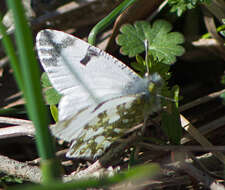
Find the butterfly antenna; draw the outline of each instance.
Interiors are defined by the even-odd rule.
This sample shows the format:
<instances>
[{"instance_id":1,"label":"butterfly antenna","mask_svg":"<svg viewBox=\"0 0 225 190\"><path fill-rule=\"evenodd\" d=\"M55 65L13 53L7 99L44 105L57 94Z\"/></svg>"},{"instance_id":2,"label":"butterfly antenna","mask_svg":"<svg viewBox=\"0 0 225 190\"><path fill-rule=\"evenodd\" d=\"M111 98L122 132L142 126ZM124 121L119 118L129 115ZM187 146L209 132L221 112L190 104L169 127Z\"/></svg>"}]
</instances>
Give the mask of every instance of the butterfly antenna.
<instances>
[{"instance_id":1,"label":"butterfly antenna","mask_svg":"<svg viewBox=\"0 0 225 190\"><path fill-rule=\"evenodd\" d=\"M176 102L174 99L160 95L161 94L156 94L156 96L161 98L172 102Z\"/></svg>"},{"instance_id":2,"label":"butterfly antenna","mask_svg":"<svg viewBox=\"0 0 225 190\"><path fill-rule=\"evenodd\" d=\"M148 55L149 44L147 39L144 40L145 50L145 58L147 73L146 74L148 77L150 73L149 72L149 67L148 62L149 64Z\"/></svg>"}]
</instances>

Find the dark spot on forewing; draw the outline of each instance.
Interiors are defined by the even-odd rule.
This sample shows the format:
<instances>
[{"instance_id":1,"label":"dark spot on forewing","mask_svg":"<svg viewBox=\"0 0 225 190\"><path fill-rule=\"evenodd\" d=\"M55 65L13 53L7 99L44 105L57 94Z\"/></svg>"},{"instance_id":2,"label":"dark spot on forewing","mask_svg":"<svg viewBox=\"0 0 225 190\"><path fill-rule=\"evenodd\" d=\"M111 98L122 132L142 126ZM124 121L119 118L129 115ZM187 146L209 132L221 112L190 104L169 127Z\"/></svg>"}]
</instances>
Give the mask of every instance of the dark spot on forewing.
<instances>
[{"instance_id":1,"label":"dark spot on forewing","mask_svg":"<svg viewBox=\"0 0 225 190\"><path fill-rule=\"evenodd\" d=\"M99 53L94 49L90 49L91 47L90 45L89 48L88 47L85 57L79 62L82 64L86 66L91 59L91 58L97 56L95 57L99 56Z\"/></svg>"},{"instance_id":2,"label":"dark spot on forewing","mask_svg":"<svg viewBox=\"0 0 225 190\"><path fill-rule=\"evenodd\" d=\"M61 49L66 49L68 47L72 46L75 40L72 38L68 37L64 39L59 43L55 43L53 42L52 44L58 54L61 54L59 53L63 50Z\"/></svg>"},{"instance_id":3,"label":"dark spot on forewing","mask_svg":"<svg viewBox=\"0 0 225 190\"><path fill-rule=\"evenodd\" d=\"M62 40L60 46L61 44L61 48L65 48L69 47L73 45L75 41L75 38L67 37L66 38Z\"/></svg>"},{"instance_id":4,"label":"dark spot on forewing","mask_svg":"<svg viewBox=\"0 0 225 190\"><path fill-rule=\"evenodd\" d=\"M46 39L48 38L42 38L41 40L40 38L38 42L40 46L44 46L49 45L49 40Z\"/></svg>"},{"instance_id":5,"label":"dark spot on forewing","mask_svg":"<svg viewBox=\"0 0 225 190\"><path fill-rule=\"evenodd\" d=\"M41 48L39 50L42 56L48 55L46 56L50 58L41 58L42 63L46 65L47 66L57 66L58 60L58 59L61 55L62 48L63 49L65 49L73 45L76 39L72 37L68 36L64 38L58 43L57 44L54 40L57 36L54 35L54 32L44 30L40 39L39 40L39 44Z\"/></svg>"},{"instance_id":6,"label":"dark spot on forewing","mask_svg":"<svg viewBox=\"0 0 225 190\"><path fill-rule=\"evenodd\" d=\"M61 50L65 48L69 47L73 45L76 39L69 36L68 36L65 38L61 40L62 41L58 43L54 42L54 33L46 30L44 30L43 33L43 35L41 39L39 39L39 42L40 46L45 46L49 45L55 47L53 48L59 55L61 51Z\"/></svg>"},{"instance_id":7,"label":"dark spot on forewing","mask_svg":"<svg viewBox=\"0 0 225 190\"><path fill-rule=\"evenodd\" d=\"M45 59L47 58L42 59L43 64L45 64L47 66L57 66L57 59L53 57L51 58Z\"/></svg>"},{"instance_id":8,"label":"dark spot on forewing","mask_svg":"<svg viewBox=\"0 0 225 190\"><path fill-rule=\"evenodd\" d=\"M49 55L53 57L58 57L58 55L56 51L53 50L55 49L40 49L39 52L40 50L41 54L45 55Z\"/></svg>"},{"instance_id":9,"label":"dark spot on forewing","mask_svg":"<svg viewBox=\"0 0 225 190\"><path fill-rule=\"evenodd\" d=\"M86 66L89 61L90 61L91 57L87 55L85 55L85 57L79 62L82 64Z\"/></svg>"}]
</instances>

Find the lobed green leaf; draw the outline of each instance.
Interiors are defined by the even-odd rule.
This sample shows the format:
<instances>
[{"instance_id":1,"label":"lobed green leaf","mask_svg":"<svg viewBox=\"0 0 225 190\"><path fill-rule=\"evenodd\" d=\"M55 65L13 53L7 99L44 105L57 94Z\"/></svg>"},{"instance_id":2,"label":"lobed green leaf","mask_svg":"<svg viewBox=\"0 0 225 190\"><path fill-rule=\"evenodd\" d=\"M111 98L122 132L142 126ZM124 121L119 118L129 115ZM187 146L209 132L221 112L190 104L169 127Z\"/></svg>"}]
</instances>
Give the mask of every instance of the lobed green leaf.
<instances>
[{"instance_id":1,"label":"lobed green leaf","mask_svg":"<svg viewBox=\"0 0 225 190\"><path fill-rule=\"evenodd\" d=\"M125 25L121 28L121 34L119 34L117 38L117 42L121 47L121 53L124 55L128 55L129 57L133 57L145 51L145 41L148 40L148 53L150 54L159 61L165 64L173 64L176 60L176 56L180 56L185 52L184 48L180 44L184 42L184 38L182 34L177 32L170 32L172 29L172 25L168 22L164 20L158 20L153 23L152 27L148 22L144 21L140 21L136 22L133 26L129 24Z\"/></svg>"}]
</instances>

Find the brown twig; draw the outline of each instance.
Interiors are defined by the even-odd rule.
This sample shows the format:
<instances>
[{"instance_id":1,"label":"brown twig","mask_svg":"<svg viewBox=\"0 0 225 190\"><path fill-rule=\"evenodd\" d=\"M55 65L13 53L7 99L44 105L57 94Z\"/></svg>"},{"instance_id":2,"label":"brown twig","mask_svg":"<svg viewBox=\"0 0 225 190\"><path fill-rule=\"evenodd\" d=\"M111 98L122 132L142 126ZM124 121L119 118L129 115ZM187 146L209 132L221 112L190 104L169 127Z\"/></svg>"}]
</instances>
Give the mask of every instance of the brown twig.
<instances>
[{"instance_id":1,"label":"brown twig","mask_svg":"<svg viewBox=\"0 0 225 190\"><path fill-rule=\"evenodd\" d=\"M193 165L184 161L180 161L172 163L166 165L166 167L167 167L171 168L175 170L183 170L191 176L198 181L202 182L203 183L205 187L210 188L212 190L223 190L225 189L223 185L217 183L215 179L211 177L204 172L198 169Z\"/></svg>"},{"instance_id":2,"label":"brown twig","mask_svg":"<svg viewBox=\"0 0 225 190\"><path fill-rule=\"evenodd\" d=\"M173 145L156 145L148 143L144 143L140 142L142 143L138 143L145 148L153 149L157 151L177 151L182 152L199 151L205 152L214 151L225 152L225 146L219 146L205 147L196 145L192 146Z\"/></svg>"},{"instance_id":3,"label":"brown twig","mask_svg":"<svg viewBox=\"0 0 225 190\"><path fill-rule=\"evenodd\" d=\"M29 120L19 119L15 118L5 117L0 117L0 123L4 123L16 125L30 125L33 123Z\"/></svg>"},{"instance_id":4,"label":"brown twig","mask_svg":"<svg viewBox=\"0 0 225 190\"><path fill-rule=\"evenodd\" d=\"M224 42L225 42L219 35L216 30L216 27L213 16L211 15L209 11L203 8L204 17L204 21L207 29L208 31L211 35L218 43L219 44L218 49L217 48L218 53L223 60L225 60L225 56L224 55L225 51Z\"/></svg>"},{"instance_id":5,"label":"brown twig","mask_svg":"<svg viewBox=\"0 0 225 190\"><path fill-rule=\"evenodd\" d=\"M35 129L31 121L27 120L13 118L5 117L0 117L0 123L4 123L16 125L17 126L12 126L8 127L0 128L0 139L10 138L10 137L27 136L32 136L32 138L35 134Z\"/></svg>"},{"instance_id":6,"label":"brown twig","mask_svg":"<svg viewBox=\"0 0 225 190\"><path fill-rule=\"evenodd\" d=\"M65 155L68 151L70 149L64 149L56 152L56 156L60 156ZM41 160L41 158L36 158L36 159L31 161L27 161L28 164L39 164Z\"/></svg>"},{"instance_id":7,"label":"brown twig","mask_svg":"<svg viewBox=\"0 0 225 190\"><path fill-rule=\"evenodd\" d=\"M34 137L35 133L35 127L34 129L33 125L24 125L20 126L21 125L17 126L14 126L2 128L0 128L0 139L4 139L14 137L25 136L29 136Z\"/></svg>"},{"instance_id":8,"label":"brown twig","mask_svg":"<svg viewBox=\"0 0 225 190\"><path fill-rule=\"evenodd\" d=\"M182 127L198 142L203 146L206 147L213 147L212 143L201 134L183 115L180 115L181 123ZM224 165L225 163L225 155L220 152L212 152Z\"/></svg>"},{"instance_id":9,"label":"brown twig","mask_svg":"<svg viewBox=\"0 0 225 190\"><path fill-rule=\"evenodd\" d=\"M191 102L181 106L179 109L180 112L182 112L186 110L190 109L201 104L208 102L214 99L215 98L219 97L221 94L225 93L225 89L218 91L207 95L203 97L197 99Z\"/></svg>"},{"instance_id":10,"label":"brown twig","mask_svg":"<svg viewBox=\"0 0 225 190\"><path fill-rule=\"evenodd\" d=\"M203 135L205 135L219 128L220 127L225 125L225 116L222 117L217 119L211 122L207 123L207 124L202 126L198 128L199 132ZM183 137L181 140L181 144L184 144L191 141L191 140L193 140L188 137Z\"/></svg>"}]
</instances>

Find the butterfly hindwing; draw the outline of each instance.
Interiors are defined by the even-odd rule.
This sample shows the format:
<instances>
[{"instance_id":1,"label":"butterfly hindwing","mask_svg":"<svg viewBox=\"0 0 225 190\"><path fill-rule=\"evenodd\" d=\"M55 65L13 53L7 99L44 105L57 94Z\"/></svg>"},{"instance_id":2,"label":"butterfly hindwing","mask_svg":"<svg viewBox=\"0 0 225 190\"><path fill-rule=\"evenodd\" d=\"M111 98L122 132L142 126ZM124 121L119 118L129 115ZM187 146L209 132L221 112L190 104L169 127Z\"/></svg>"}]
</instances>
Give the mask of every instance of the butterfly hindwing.
<instances>
[{"instance_id":1,"label":"butterfly hindwing","mask_svg":"<svg viewBox=\"0 0 225 190\"><path fill-rule=\"evenodd\" d=\"M67 154L67 157L86 158L95 158L101 156L106 149L114 142L128 131L132 127L138 124L143 121L144 115L144 110L142 106L146 103L144 94L137 94L139 95L125 96L111 99L102 103L96 107L92 106L88 108L83 110L77 114L69 120L64 121L60 122L54 127L52 129L53 134L57 137L63 138L67 141L73 141Z\"/></svg>"},{"instance_id":2,"label":"butterfly hindwing","mask_svg":"<svg viewBox=\"0 0 225 190\"><path fill-rule=\"evenodd\" d=\"M155 91L150 95L144 91L140 93L131 95L117 97L104 101L97 106L93 105L87 108L82 110L75 115L70 119L63 121L59 122L53 129L52 127L52 132L55 136L65 140L72 143L66 157L87 158L92 159L101 156L110 145L123 135L130 129L134 126L143 122L144 118L150 115L155 112L159 111L160 107L160 98L155 95L160 91L160 81L161 79L157 77L155 78L149 77L149 84L156 85Z\"/></svg>"}]
</instances>

